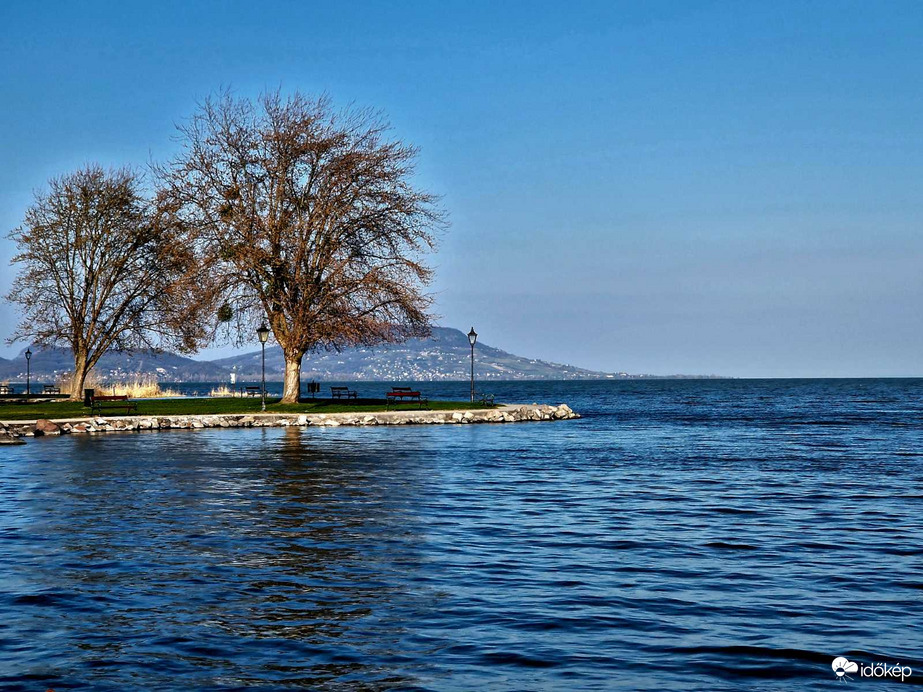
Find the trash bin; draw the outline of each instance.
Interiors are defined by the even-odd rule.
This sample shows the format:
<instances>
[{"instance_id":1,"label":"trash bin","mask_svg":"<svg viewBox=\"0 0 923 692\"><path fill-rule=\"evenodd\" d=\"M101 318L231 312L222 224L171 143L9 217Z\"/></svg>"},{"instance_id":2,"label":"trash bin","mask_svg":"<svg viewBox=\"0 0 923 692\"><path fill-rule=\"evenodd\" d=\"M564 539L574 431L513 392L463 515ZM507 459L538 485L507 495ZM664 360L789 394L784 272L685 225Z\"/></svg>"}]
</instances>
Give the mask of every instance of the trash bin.
<instances>
[{"instance_id":1,"label":"trash bin","mask_svg":"<svg viewBox=\"0 0 923 692\"><path fill-rule=\"evenodd\" d=\"M84 390L84 407L92 407L92 399L95 394L95 389L89 388Z\"/></svg>"}]
</instances>

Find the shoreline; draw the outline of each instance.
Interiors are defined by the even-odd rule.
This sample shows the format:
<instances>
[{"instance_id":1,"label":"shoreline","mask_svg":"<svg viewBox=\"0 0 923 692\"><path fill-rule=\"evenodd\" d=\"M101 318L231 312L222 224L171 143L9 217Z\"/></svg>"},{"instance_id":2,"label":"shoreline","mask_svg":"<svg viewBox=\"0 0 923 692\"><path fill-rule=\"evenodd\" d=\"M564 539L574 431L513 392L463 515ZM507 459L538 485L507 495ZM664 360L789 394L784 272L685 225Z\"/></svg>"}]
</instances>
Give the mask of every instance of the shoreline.
<instances>
[{"instance_id":1,"label":"shoreline","mask_svg":"<svg viewBox=\"0 0 923 692\"><path fill-rule=\"evenodd\" d=\"M513 404L487 409L443 410L411 410L370 412L221 414L102 416L71 418L0 421L0 444L12 444L25 443L21 438L48 435L184 429L275 427L318 427L399 425L466 424L530 422L565 420L580 418L567 404L554 405L542 404Z\"/></svg>"}]
</instances>

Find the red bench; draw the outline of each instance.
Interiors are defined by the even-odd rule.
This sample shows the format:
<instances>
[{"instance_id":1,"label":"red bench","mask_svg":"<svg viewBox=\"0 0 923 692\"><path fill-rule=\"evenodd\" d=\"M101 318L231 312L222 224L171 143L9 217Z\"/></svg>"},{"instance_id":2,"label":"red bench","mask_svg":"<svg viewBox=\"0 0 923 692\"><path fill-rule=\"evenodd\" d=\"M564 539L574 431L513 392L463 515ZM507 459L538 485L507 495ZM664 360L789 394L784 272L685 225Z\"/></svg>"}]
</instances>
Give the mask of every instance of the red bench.
<instances>
[{"instance_id":1,"label":"red bench","mask_svg":"<svg viewBox=\"0 0 923 692\"><path fill-rule=\"evenodd\" d=\"M386 401L388 406L402 402L406 399L411 401L419 403L421 410L426 404L428 407L428 398L423 396L420 391L415 391L408 387L393 387L386 395Z\"/></svg>"}]
</instances>

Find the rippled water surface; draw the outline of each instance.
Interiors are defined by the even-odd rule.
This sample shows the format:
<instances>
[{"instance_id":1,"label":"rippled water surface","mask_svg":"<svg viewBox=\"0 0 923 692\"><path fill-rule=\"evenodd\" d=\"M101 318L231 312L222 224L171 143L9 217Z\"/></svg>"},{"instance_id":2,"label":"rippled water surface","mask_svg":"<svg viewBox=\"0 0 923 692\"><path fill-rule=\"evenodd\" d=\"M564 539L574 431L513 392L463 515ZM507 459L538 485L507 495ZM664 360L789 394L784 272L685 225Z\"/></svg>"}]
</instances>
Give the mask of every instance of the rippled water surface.
<instances>
[{"instance_id":1,"label":"rippled water surface","mask_svg":"<svg viewBox=\"0 0 923 692\"><path fill-rule=\"evenodd\" d=\"M825 689L836 683L830 664L835 655L913 666L912 683L923 678L923 380L854 380L850 381L670 381L500 384L493 387L501 400L566 402L586 416L578 421L508 425L169 431L37 439L22 447L0 449L0 688L7 690L344 689L497 689L766 690ZM432 396L464 396L466 384L425 384ZM885 690L899 683L853 680Z\"/></svg>"}]
</instances>

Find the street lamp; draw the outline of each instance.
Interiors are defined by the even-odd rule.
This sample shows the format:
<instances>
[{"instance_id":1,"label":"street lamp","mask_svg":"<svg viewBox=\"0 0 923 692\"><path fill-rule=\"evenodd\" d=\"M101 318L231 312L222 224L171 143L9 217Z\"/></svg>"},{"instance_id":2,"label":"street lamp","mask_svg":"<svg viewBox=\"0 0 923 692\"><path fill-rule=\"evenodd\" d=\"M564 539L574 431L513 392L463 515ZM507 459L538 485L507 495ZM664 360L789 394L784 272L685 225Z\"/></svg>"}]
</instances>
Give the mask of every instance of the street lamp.
<instances>
[{"instance_id":1,"label":"street lamp","mask_svg":"<svg viewBox=\"0 0 923 692\"><path fill-rule=\"evenodd\" d=\"M265 387L265 345L268 339L270 331L264 322L256 331L262 347L262 377L261 396L262 404L261 409L264 413L266 409L265 396L266 392Z\"/></svg>"},{"instance_id":2,"label":"street lamp","mask_svg":"<svg viewBox=\"0 0 923 692\"><path fill-rule=\"evenodd\" d=\"M30 368L30 362L32 355L31 350L27 348L25 355L24 353L27 363L27 381L26 394L27 398L31 393L30 382L30 377L31 373Z\"/></svg>"},{"instance_id":3,"label":"street lamp","mask_svg":"<svg viewBox=\"0 0 923 692\"><path fill-rule=\"evenodd\" d=\"M475 398L474 369L474 347L478 336L473 327L472 327L467 336L471 347L471 379L470 392L471 402L474 402Z\"/></svg>"}]
</instances>

